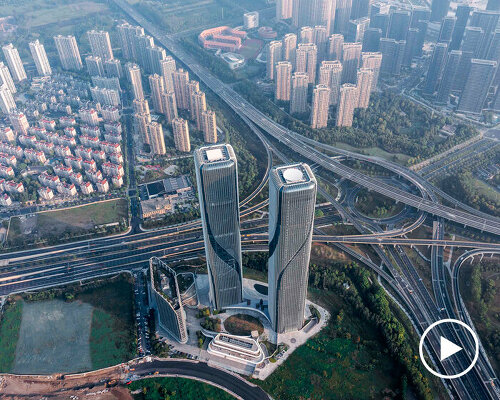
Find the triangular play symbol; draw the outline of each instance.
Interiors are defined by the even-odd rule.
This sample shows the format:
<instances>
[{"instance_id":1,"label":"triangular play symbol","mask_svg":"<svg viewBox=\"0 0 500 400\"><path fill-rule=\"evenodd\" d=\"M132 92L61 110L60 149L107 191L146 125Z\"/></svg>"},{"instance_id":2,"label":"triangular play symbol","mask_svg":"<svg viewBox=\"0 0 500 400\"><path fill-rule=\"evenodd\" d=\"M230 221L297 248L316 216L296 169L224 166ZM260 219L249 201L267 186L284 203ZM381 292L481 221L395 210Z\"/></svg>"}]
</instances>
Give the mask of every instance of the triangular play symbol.
<instances>
[{"instance_id":1,"label":"triangular play symbol","mask_svg":"<svg viewBox=\"0 0 500 400\"><path fill-rule=\"evenodd\" d=\"M447 358L462 350L462 347L461 347L457 345L445 338L441 336L440 339L440 361L442 361Z\"/></svg>"}]
</instances>

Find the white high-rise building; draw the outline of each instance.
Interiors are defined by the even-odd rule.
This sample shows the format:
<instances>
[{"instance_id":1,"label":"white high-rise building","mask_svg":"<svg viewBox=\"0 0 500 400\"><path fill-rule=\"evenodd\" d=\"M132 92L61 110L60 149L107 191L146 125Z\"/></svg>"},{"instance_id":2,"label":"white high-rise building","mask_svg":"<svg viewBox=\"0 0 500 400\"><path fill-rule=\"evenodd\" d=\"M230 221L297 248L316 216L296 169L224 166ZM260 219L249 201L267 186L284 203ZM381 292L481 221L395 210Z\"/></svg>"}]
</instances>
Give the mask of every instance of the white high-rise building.
<instances>
[{"instance_id":1,"label":"white high-rise building","mask_svg":"<svg viewBox=\"0 0 500 400\"><path fill-rule=\"evenodd\" d=\"M342 74L342 65L340 61L336 60L337 61L322 61L319 74L319 84L325 85L330 88L330 105L337 105L340 91Z\"/></svg>"},{"instance_id":2,"label":"white high-rise building","mask_svg":"<svg viewBox=\"0 0 500 400\"><path fill-rule=\"evenodd\" d=\"M307 95L308 91L309 77L307 73L303 72L295 72L292 76L292 87L290 107L290 114L303 113L307 112Z\"/></svg>"},{"instance_id":3,"label":"white high-rise building","mask_svg":"<svg viewBox=\"0 0 500 400\"><path fill-rule=\"evenodd\" d=\"M12 93L16 93L17 91L13 80L9 70L7 66L2 62L0 62L0 86L6 85L11 92Z\"/></svg>"},{"instance_id":4,"label":"white high-rise building","mask_svg":"<svg viewBox=\"0 0 500 400\"><path fill-rule=\"evenodd\" d=\"M253 12L248 12L243 14L244 24L244 29L247 30L255 29L255 28L259 27L259 13L256 11L251 11Z\"/></svg>"},{"instance_id":5,"label":"white high-rise building","mask_svg":"<svg viewBox=\"0 0 500 400\"><path fill-rule=\"evenodd\" d=\"M324 128L327 127L330 95L330 88L326 85L317 85L313 91L312 107L311 114L311 127L314 129Z\"/></svg>"},{"instance_id":6,"label":"white high-rise building","mask_svg":"<svg viewBox=\"0 0 500 400\"><path fill-rule=\"evenodd\" d=\"M340 126L347 127L352 126L354 110L358 104L358 89L356 85L352 84L343 84L341 88L340 93L339 103L337 107L336 126Z\"/></svg>"},{"instance_id":7,"label":"white high-rise building","mask_svg":"<svg viewBox=\"0 0 500 400\"><path fill-rule=\"evenodd\" d=\"M135 99L139 99L140 100L144 99L144 93L142 83L142 77L140 67L136 64L130 63L126 64L127 75L130 83L132 87L132 91Z\"/></svg>"},{"instance_id":8,"label":"white high-rise building","mask_svg":"<svg viewBox=\"0 0 500 400\"><path fill-rule=\"evenodd\" d=\"M59 35L54 37L55 44L58 52L62 68L66 70L81 70L83 67L80 54L77 43L75 37L70 35L66 36Z\"/></svg>"},{"instance_id":9,"label":"white high-rise building","mask_svg":"<svg viewBox=\"0 0 500 400\"><path fill-rule=\"evenodd\" d=\"M114 58L109 36L109 33L105 31L100 31L92 30L87 32L87 35L90 43L91 51L93 55L99 57L104 61L110 60Z\"/></svg>"},{"instance_id":10,"label":"white high-rise building","mask_svg":"<svg viewBox=\"0 0 500 400\"><path fill-rule=\"evenodd\" d=\"M172 120L172 124L174 140L175 145L176 149L182 152L190 152L191 149L189 133L188 121L181 118L176 118Z\"/></svg>"},{"instance_id":11,"label":"white high-rise building","mask_svg":"<svg viewBox=\"0 0 500 400\"><path fill-rule=\"evenodd\" d=\"M6 85L2 85L0 88L0 107L2 111L4 114L8 114L13 111L16 107L16 105L13 96L11 92Z\"/></svg>"},{"instance_id":12,"label":"white high-rise building","mask_svg":"<svg viewBox=\"0 0 500 400\"><path fill-rule=\"evenodd\" d=\"M243 299L241 242L239 204L237 161L232 147L227 144L203 147L196 150L194 157L198 191L209 280L209 295L213 308L222 309L228 306L240 303Z\"/></svg>"},{"instance_id":13,"label":"white high-rise building","mask_svg":"<svg viewBox=\"0 0 500 400\"><path fill-rule=\"evenodd\" d=\"M275 67L278 62L281 61L282 53L282 42L278 41L272 41L268 43L267 48L266 72L267 79L274 80L275 72Z\"/></svg>"},{"instance_id":14,"label":"white high-rise building","mask_svg":"<svg viewBox=\"0 0 500 400\"><path fill-rule=\"evenodd\" d=\"M29 47L37 69L38 75L44 76L51 75L52 71L46 54L44 46L37 40L29 43Z\"/></svg>"},{"instance_id":15,"label":"white high-rise building","mask_svg":"<svg viewBox=\"0 0 500 400\"><path fill-rule=\"evenodd\" d=\"M277 63L275 72L276 76L275 83L275 99L283 101L290 101L291 93L292 64L287 61L281 61Z\"/></svg>"},{"instance_id":16,"label":"white high-rise building","mask_svg":"<svg viewBox=\"0 0 500 400\"><path fill-rule=\"evenodd\" d=\"M304 324L304 320L308 282L309 265L313 231L317 184L313 173L307 164L293 164L273 168L270 174L269 183L269 254L268 285L269 313L273 331L277 334L301 330ZM271 342L278 342L277 338L271 338Z\"/></svg>"},{"instance_id":17,"label":"white high-rise building","mask_svg":"<svg viewBox=\"0 0 500 400\"><path fill-rule=\"evenodd\" d=\"M163 77L164 81L164 85L165 91L174 91L173 76L172 74L176 71L176 62L171 56L167 56L166 58L160 61L161 76Z\"/></svg>"},{"instance_id":18,"label":"white high-rise building","mask_svg":"<svg viewBox=\"0 0 500 400\"><path fill-rule=\"evenodd\" d=\"M14 47L12 43L9 44L2 47L4 55L6 59L12 76L15 81L22 81L28 79L22 62L19 55L17 48Z\"/></svg>"}]
</instances>

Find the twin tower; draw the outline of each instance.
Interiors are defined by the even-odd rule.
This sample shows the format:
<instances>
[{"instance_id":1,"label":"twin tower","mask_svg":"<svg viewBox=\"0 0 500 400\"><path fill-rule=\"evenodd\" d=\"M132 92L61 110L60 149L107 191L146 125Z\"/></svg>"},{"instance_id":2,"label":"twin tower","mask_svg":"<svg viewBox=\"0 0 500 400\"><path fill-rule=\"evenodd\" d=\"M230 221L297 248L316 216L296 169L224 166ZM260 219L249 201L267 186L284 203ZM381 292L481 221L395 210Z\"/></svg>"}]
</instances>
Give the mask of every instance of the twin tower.
<instances>
[{"instance_id":1,"label":"twin tower","mask_svg":"<svg viewBox=\"0 0 500 400\"><path fill-rule=\"evenodd\" d=\"M317 185L316 180L309 166L305 164L293 164L273 168L270 174L269 195L269 251L268 294L269 312L273 329L277 334L300 330L303 326L310 254L313 230ZM219 309L242 302L242 267L237 162L233 148L227 144L198 148L194 155L210 290L210 299L213 307Z\"/></svg>"}]
</instances>

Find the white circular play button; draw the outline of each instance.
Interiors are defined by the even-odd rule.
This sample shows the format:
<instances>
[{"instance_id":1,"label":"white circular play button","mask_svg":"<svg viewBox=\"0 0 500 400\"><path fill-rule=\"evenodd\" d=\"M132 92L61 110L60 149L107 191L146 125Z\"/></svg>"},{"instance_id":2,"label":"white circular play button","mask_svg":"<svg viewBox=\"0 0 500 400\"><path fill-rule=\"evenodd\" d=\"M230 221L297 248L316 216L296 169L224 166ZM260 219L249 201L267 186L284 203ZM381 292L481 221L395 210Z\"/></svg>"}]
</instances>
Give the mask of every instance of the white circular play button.
<instances>
[{"instance_id":1,"label":"white circular play button","mask_svg":"<svg viewBox=\"0 0 500 400\"><path fill-rule=\"evenodd\" d=\"M445 379L451 379L458 378L466 374L474 367L479 355L479 341L476 334L473 329L463 322L455 319L443 319L432 324L425 330L420 339L419 350L420 358L425 368L435 376ZM452 375L445 375L436 371L430 367L424 357L423 350L424 342L429 332L441 324L451 324L460 325L451 328L454 330L465 328L471 335L475 343L474 356L469 366L464 370L459 373ZM439 357L441 362L446 360L455 355L465 351L461 343L456 343L456 339L451 338L447 338L439 334Z\"/></svg>"}]
</instances>

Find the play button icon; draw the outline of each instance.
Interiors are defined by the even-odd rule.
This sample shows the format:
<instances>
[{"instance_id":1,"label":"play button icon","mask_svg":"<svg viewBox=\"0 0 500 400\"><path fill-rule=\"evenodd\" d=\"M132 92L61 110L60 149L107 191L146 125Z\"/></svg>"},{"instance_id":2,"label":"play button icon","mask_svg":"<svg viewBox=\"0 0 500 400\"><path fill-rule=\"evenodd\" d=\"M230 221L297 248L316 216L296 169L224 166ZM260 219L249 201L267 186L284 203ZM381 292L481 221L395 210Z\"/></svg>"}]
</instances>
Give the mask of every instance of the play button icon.
<instances>
[{"instance_id":1,"label":"play button icon","mask_svg":"<svg viewBox=\"0 0 500 400\"><path fill-rule=\"evenodd\" d=\"M479 341L474 330L462 321L454 319L444 319L432 323L423 333L420 340L419 349L420 360L426 369L434 375L440 378L447 379L459 378L469 372L474 366L477 361L479 354ZM431 367L424 356L424 345L429 354L437 353L435 359L438 357L441 363L450 357L465 350L463 353L463 361L470 361L469 365L464 370L454 374L449 375L438 372ZM450 364L446 363L438 367L445 372L453 371L457 370L452 368ZM451 340L441 335L449 332L455 332L455 337ZM443 329L437 328L440 324L449 324L448 328ZM431 335L428 334L433 331Z\"/></svg>"},{"instance_id":2,"label":"play button icon","mask_svg":"<svg viewBox=\"0 0 500 400\"><path fill-rule=\"evenodd\" d=\"M463 348L455 344L442 336L440 338L440 361L442 361L462 350Z\"/></svg>"}]
</instances>

